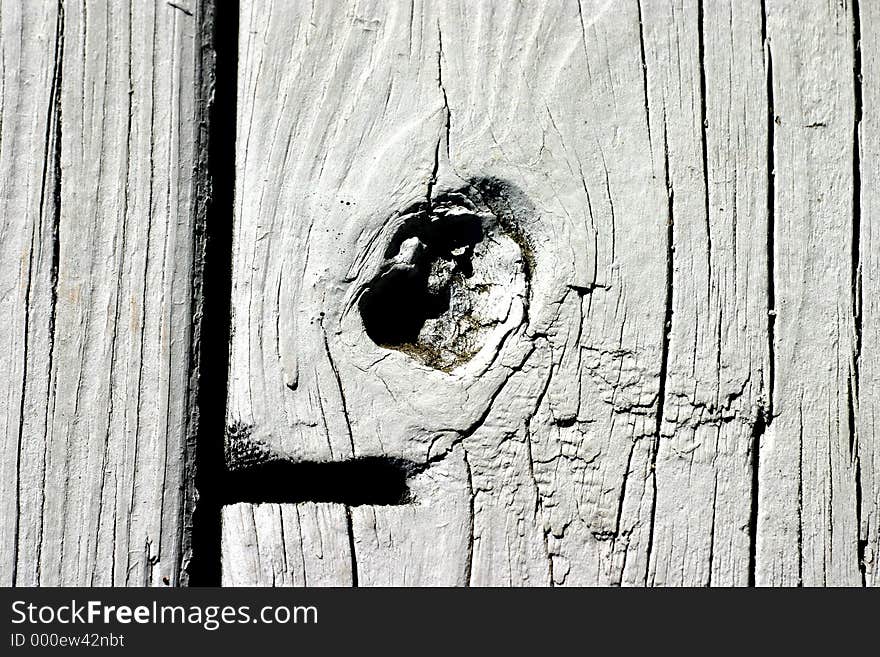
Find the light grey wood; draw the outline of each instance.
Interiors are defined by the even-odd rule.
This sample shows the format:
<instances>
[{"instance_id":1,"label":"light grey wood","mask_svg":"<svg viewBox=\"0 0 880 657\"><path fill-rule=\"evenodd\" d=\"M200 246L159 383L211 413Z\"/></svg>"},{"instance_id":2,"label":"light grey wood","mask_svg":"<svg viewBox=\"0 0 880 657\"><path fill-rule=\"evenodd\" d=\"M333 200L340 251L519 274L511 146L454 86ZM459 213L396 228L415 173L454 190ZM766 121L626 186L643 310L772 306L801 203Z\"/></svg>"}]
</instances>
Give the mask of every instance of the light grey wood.
<instances>
[{"instance_id":1,"label":"light grey wood","mask_svg":"<svg viewBox=\"0 0 880 657\"><path fill-rule=\"evenodd\" d=\"M359 586L460 586L468 583L471 556L470 501L468 486L461 484L468 476L464 450L458 445L442 461L410 479L411 503L398 506L358 506L351 509L351 526L354 554L353 566Z\"/></svg>"},{"instance_id":2,"label":"light grey wood","mask_svg":"<svg viewBox=\"0 0 880 657\"><path fill-rule=\"evenodd\" d=\"M856 339L856 356L858 364L858 386L856 392L855 470L857 487L860 551L865 582L869 586L880 586L880 438L880 363L877 356L880 351L880 229L877 218L880 214L880 4L863 1L860 6L860 71L862 79L860 115L856 115L858 132L860 183L857 187L860 213L857 247L856 293L861 340Z\"/></svg>"},{"instance_id":3,"label":"light grey wood","mask_svg":"<svg viewBox=\"0 0 880 657\"><path fill-rule=\"evenodd\" d=\"M875 216L880 205L880 5L858 0L613 0L285 2L241 1L226 466L253 479L202 472L220 488L222 584L230 586L877 585L880 554L880 328L880 253ZM3 346L0 583L19 585L186 585L193 518L201 263L208 198L204 119L212 77L199 78L211 25L210 2L3 1L0 5L0 306ZM276 462L350 462L331 495L290 480L290 500ZM448 297L450 307L408 327L413 314ZM392 500L394 491L393 476L406 477L408 493Z\"/></svg>"},{"instance_id":4,"label":"light grey wood","mask_svg":"<svg viewBox=\"0 0 880 657\"><path fill-rule=\"evenodd\" d=\"M50 319L53 315L53 237L57 211L54 194L58 184L56 150L59 143L57 73L58 19L55 2L3 2L0 23L2 88L0 92L0 218L2 225L0 268L0 312L4 318L0 356L3 371L0 421L2 425L4 459L0 463L3 531L0 535L0 573L3 585L35 580L36 547L42 543L37 519L41 514L43 478L40 470L44 452L37 437L46 435L46 401L49 391L49 359Z\"/></svg>"},{"instance_id":5,"label":"light grey wood","mask_svg":"<svg viewBox=\"0 0 880 657\"><path fill-rule=\"evenodd\" d=\"M224 507L222 520L223 532L223 563L228 565L223 572L222 586L350 586L352 582L351 557L346 511L343 505L304 503L299 505L265 504L235 504Z\"/></svg>"},{"instance_id":6,"label":"light grey wood","mask_svg":"<svg viewBox=\"0 0 880 657\"><path fill-rule=\"evenodd\" d=\"M857 386L852 273L855 119L853 24L852 5L790 2L772 2L767 6L768 55L771 59L774 130L772 152L775 180L773 285L776 297L773 421L761 444L757 571L758 584L860 585L857 479L853 419L854 394ZM869 434L857 443L872 450L876 439Z\"/></svg>"},{"instance_id":7,"label":"light grey wood","mask_svg":"<svg viewBox=\"0 0 880 657\"><path fill-rule=\"evenodd\" d=\"M296 504L263 503L259 504L238 503L225 506L222 512L222 586L402 586L412 585L451 586L467 584L469 556L469 500L466 489L448 485L448 480L466 477L462 448L456 447L450 456L436 466L414 476L411 485L412 503L398 506L367 505L352 507L339 504L305 502Z\"/></svg>"},{"instance_id":8,"label":"light grey wood","mask_svg":"<svg viewBox=\"0 0 880 657\"><path fill-rule=\"evenodd\" d=\"M248 467L240 453L266 460L321 461L385 456L412 460L435 479L430 497L451 500L441 506L420 504L420 494L401 506L355 506L350 513L351 562L338 560L341 580L352 567L358 584L583 585L768 585L876 583L878 491L875 423L878 253L872 223L877 185L876 78L877 10L848 3L668 0L561 2L272 3L248 0L241 13L232 347L229 397L230 467ZM502 218L499 234L488 229L485 251L474 250L474 275L489 291L489 310L475 285L452 286L453 310L426 325L410 345L376 344L360 305L397 271L417 269L431 238L408 229L420 211L442 227L454 205ZM229 548L222 567L237 583L279 581L273 566L257 566ZM295 553L298 540L267 525L259 540ZM384 311L401 322L415 300L402 297ZM239 525L224 521L224 545L242 545ZM521 255L504 256L504 236L513 234ZM856 29L861 31L863 81L857 77ZM471 310L482 331L467 332L463 308ZM471 196L472 209L447 196L458 189Z\"/></svg>"},{"instance_id":9,"label":"light grey wood","mask_svg":"<svg viewBox=\"0 0 880 657\"><path fill-rule=\"evenodd\" d=\"M2 583L24 585L177 585L184 567L184 446L190 427L190 395L194 232L193 189L195 119L196 21L192 2L160 3L63 2L3 0L0 18L2 29L2 142L0 148L2 287L4 391L0 415L4 423L3 496Z\"/></svg>"},{"instance_id":10,"label":"light grey wood","mask_svg":"<svg viewBox=\"0 0 880 657\"><path fill-rule=\"evenodd\" d=\"M656 498L647 582L659 585L746 585L749 580L753 449L752 434L769 407L766 277L767 186L766 145L767 107L760 4L735 2L642 2L649 108L659 164L655 167L668 183L671 227L667 243L672 265L669 285L671 320L663 404L651 484Z\"/></svg>"}]
</instances>

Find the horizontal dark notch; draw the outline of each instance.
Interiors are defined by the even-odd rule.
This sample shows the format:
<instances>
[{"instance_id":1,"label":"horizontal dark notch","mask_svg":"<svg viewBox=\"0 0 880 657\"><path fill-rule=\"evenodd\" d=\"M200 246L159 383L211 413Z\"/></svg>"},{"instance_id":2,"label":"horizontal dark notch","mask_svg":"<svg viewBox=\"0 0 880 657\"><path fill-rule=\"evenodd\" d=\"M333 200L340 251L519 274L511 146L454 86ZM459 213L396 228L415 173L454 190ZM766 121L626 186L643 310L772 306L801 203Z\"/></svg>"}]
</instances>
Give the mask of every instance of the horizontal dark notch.
<instances>
[{"instance_id":1,"label":"horizontal dark notch","mask_svg":"<svg viewBox=\"0 0 880 657\"><path fill-rule=\"evenodd\" d=\"M224 474L221 487L223 504L246 503L281 503L292 504L305 502L342 504L350 506L373 505L404 505L412 500L407 480L427 467L408 460L388 457L366 457L344 461L324 462L303 462L273 461Z\"/></svg>"}]
</instances>

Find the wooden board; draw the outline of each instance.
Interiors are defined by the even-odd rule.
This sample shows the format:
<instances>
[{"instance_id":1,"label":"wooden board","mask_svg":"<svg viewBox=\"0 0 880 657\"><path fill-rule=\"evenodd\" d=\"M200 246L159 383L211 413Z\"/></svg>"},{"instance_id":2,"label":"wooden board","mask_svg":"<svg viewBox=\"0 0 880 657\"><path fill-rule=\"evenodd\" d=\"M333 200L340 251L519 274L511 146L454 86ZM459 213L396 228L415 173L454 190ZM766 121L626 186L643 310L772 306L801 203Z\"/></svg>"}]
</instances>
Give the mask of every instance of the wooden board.
<instances>
[{"instance_id":1,"label":"wooden board","mask_svg":"<svg viewBox=\"0 0 880 657\"><path fill-rule=\"evenodd\" d=\"M486 3L278 3L250 0L241 6L233 324L227 447L228 467L258 470L275 461L344 461L367 457L405 458L428 473L448 468L430 487L429 498L467 496L469 504L423 505L418 494L401 507L352 506L347 515L352 546L367 542L382 515L387 548L340 560L328 583L349 581L349 570L384 573L370 584L428 584L427 562L450 570L449 583L477 585L810 585L875 583L878 493L872 310L878 273L871 221L877 153L870 73L875 47L878 14L847 3L661 1ZM291 581L277 560L255 562L230 549L224 552L224 581L246 583ZM294 537L263 522L259 542L292 551L316 541L315 529L301 523ZM257 518L265 511L242 502L224 512L224 545L243 545L236 514ZM469 271L449 284L441 272L456 256L438 236L470 250ZM438 562L431 551L467 526L467 545ZM506 236L520 246L521 269L502 254ZM483 232L468 243L460 221L479 223ZM449 304L431 312L438 288Z\"/></svg>"},{"instance_id":2,"label":"wooden board","mask_svg":"<svg viewBox=\"0 0 880 657\"><path fill-rule=\"evenodd\" d=\"M875 217L880 213L880 5L862 2L859 6L859 46L856 71L860 74L861 85L856 96L856 135L858 147L858 182L854 199L859 220L854 227L855 283L857 328L855 343L858 387L854 390L855 438L854 458L859 544L857 549L864 583L869 586L880 586L880 439L880 364L876 355L880 352L880 234Z\"/></svg>"},{"instance_id":3,"label":"wooden board","mask_svg":"<svg viewBox=\"0 0 880 657\"><path fill-rule=\"evenodd\" d=\"M3 585L177 585L184 565L184 447L191 423L189 404L193 289L196 18L188 3L4 1L0 15L2 34L2 142L0 146L0 181L3 229L0 236L3 330L2 430L4 455L1 482L3 526L0 573Z\"/></svg>"},{"instance_id":4,"label":"wooden board","mask_svg":"<svg viewBox=\"0 0 880 657\"><path fill-rule=\"evenodd\" d=\"M770 153L774 173L773 278L776 317L773 341L775 356L773 423L763 441L759 473L758 574L759 582L790 585L855 585L860 583L858 482L854 420L858 382L853 260L854 199L860 194L853 173L858 171L854 79L853 6L776 2L767 7L768 71L774 127ZM859 445L874 450L874 440Z\"/></svg>"}]
</instances>

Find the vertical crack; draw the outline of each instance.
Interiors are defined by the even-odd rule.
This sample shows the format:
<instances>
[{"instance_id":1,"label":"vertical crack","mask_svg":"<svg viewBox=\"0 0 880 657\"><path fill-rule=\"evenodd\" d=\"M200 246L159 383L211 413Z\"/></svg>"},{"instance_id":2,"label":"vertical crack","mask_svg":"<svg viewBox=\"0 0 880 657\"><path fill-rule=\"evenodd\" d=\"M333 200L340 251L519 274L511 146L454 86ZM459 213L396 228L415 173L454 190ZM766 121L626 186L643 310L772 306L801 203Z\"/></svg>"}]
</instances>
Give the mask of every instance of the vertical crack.
<instances>
[{"instance_id":1,"label":"vertical crack","mask_svg":"<svg viewBox=\"0 0 880 657\"><path fill-rule=\"evenodd\" d=\"M57 311L60 253L60 228L62 199L61 192L62 124L62 112L61 93L63 73L64 41L64 22L65 18L63 0L58 0L58 14L56 32L56 41L54 78L50 103L54 104L53 170L52 260L51 265L51 311L49 329L49 353L48 372L51 377L53 365L55 334Z\"/></svg>"},{"instance_id":2,"label":"vertical crack","mask_svg":"<svg viewBox=\"0 0 880 657\"><path fill-rule=\"evenodd\" d=\"M648 77L645 48L641 0L636 3L637 7L639 34L640 56L640 62L642 75L643 91L643 99L645 111L648 138L649 142L649 151L653 154L651 131L650 110L648 90Z\"/></svg>"},{"instance_id":3,"label":"vertical crack","mask_svg":"<svg viewBox=\"0 0 880 657\"><path fill-rule=\"evenodd\" d=\"M342 413L345 421L350 445L353 457L356 456L356 451L346 399L341 377L331 353L326 331L322 319L321 324L325 353L334 376L340 400Z\"/></svg>"},{"instance_id":4,"label":"vertical crack","mask_svg":"<svg viewBox=\"0 0 880 657\"><path fill-rule=\"evenodd\" d=\"M775 286L775 121L772 56L767 30L767 16L765 0L761 0L761 39L765 63L766 100L767 104L766 137L767 194L766 198L767 218L766 238L767 314L767 335L768 373L762 387L766 392L766 398L759 402L758 414L753 426L749 449L751 476L750 494L749 533L748 586L755 586L757 577L757 553L759 522L760 466L761 441L774 416L775 356L775 329L776 309Z\"/></svg>"},{"instance_id":5,"label":"vertical crack","mask_svg":"<svg viewBox=\"0 0 880 657\"><path fill-rule=\"evenodd\" d=\"M351 505L345 505L345 509L346 523L349 542L350 554L350 562L352 581L352 587L359 587L358 572L358 564L356 552L355 539L351 509Z\"/></svg>"},{"instance_id":6,"label":"vertical crack","mask_svg":"<svg viewBox=\"0 0 880 657\"><path fill-rule=\"evenodd\" d=\"M861 217L861 124L863 116L863 94L860 5L859 0L853 0L853 49L854 65L853 70L854 102L853 149L852 161L853 173L853 200L851 255L851 288L855 342L852 364L852 385L848 387L850 449L854 470L855 481L857 542L857 561L863 587L866 583L865 550L867 546L867 528L862 528L862 502L861 465L858 444L858 433L856 425L856 416L860 391L860 366L862 343L862 274L860 249Z\"/></svg>"},{"instance_id":7,"label":"vertical crack","mask_svg":"<svg viewBox=\"0 0 880 657\"><path fill-rule=\"evenodd\" d=\"M855 426L856 416L856 402L852 380L847 380L847 410L849 430L849 447L851 462L854 472L856 525L857 529L857 566L860 573L862 586L866 586L866 568L864 553L867 543L866 537L862 535L861 509L862 505L861 465Z\"/></svg>"},{"instance_id":8,"label":"vertical crack","mask_svg":"<svg viewBox=\"0 0 880 657\"><path fill-rule=\"evenodd\" d=\"M758 495L760 480L760 442L770 422L769 415L766 408L762 406L759 410L755 423L753 424L749 449L751 476L749 531L748 586L752 587L756 585L757 535L758 529L759 499Z\"/></svg>"},{"instance_id":9,"label":"vertical crack","mask_svg":"<svg viewBox=\"0 0 880 657\"><path fill-rule=\"evenodd\" d=\"M772 421L774 409L775 367L775 332L776 310L775 281L775 118L772 52L767 34L765 1L762 0L762 37L765 55L767 111L767 148L766 152L767 164L767 267L768 363L769 371L767 385L768 393L767 397L768 421Z\"/></svg>"},{"instance_id":10,"label":"vertical crack","mask_svg":"<svg viewBox=\"0 0 880 657\"><path fill-rule=\"evenodd\" d=\"M191 533L191 559L187 565L189 584L195 586L219 586L221 577L221 483L224 470L223 443L225 424L231 315L232 241L234 205L239 3L202 0L199 7L201 50L197 92L200 96L199 154L199 182L196 229L199 255L194 285L194 315L196 323L193 340L193 377L197 382L193 411L195 427L187 447L187 475L196 482L187 524Z\"/></svg>"},{"instance_id":11,"label":"vertical crack","mask_svg":"<svg viewBox=\"0 0 880 657\"><path fill-rule=\"evenodd\" d=\"M861 209L861 151L860 147L861 125L863 114L863 104L860 9L858 0L853 2L853 41L854 63L854 119L853 134L854 138L852 162L853 170L853 201L851 257L851 285L856 344L854 361L856 394L858 397L858 369L861 355L862 333L862 275L860 255Z\"/></svg>"},{"instance_id":12,"label":"vertical crack","mask_svg":"<svg viewBox=\"0 0 880 657\"><path fill-rule=\"evenodd\" d=\"M707 130L707 109L704 34L704 23L703 0L698 0L697 7L697 20L699 72L700 100L700 117L702 164L704 188L704 201L705 227L707 239L707 297L711 290L712 280L712 238L709 207L709 184Z\"/></svg>"},{"instance_id":13,"label":"vertical crack","mask_svg":"<svg viewBox=\"0 0 880 657\"><path fill-rule=\"evenodd\" d=\"M448 162L449 160L449 140L451 119L448 99L443 80L443 75L442 62L444 55L442 36L439 20L438 21L437 27L438 33L437 72L437 77L438 87L443 97L445 121L444 129L439 136L435 147L433 168L431 177L429 180L427 190L427 208L429 212L432 207L432 200L434 187L437 181L439 172L441 147L445 140L445 153Z\"/></svg>"},{"instance_id":14,"label":"vertical crack","mask_svg":"<svg viewBox=\"0 0 880 657\"><path fill-rule=\"evenodd\" d=\"M442 62L445 57L442 42L442 34L438 21L438 84L443 96L445 115L445 137L446 155L448 160L450 153L450 144L451 112L449 106L447 94L443 80L442 67Z\"/></svg>"},{"instance_id":15,"label":"vertical crack","mask_svg":"<svg viewBox=\"0 0 880 657\"><path fill-rule=\"evenodd\" d=\"M706 587L712 587L713 574L715 551L715 533L716 525L717 503L717 494L718 478L716 473L713 484L713 490L712 513L710 535L710 540L708 560L708 577Z\"/></svg>"},{"instance_id":16,"label":"vertical crack","mask_svg":"<svg viewBox=\"0 0 880 657\"><path fill-rule=\"evenodd\" d=\"M867 587L866 557L865 552L868 544L867 529L862 534L862 501L863 497L862 488L862 478L860 457L857 452L853 459L854 463L855 479L855 495L857 530L857 565L860 573L861 581L863 587Z\"/></svg>"},{"instance_id":17,"label":"vertical crack","mask_svg":"<svg viewBox=\"0 0 880 657\"><path fill-rule=\"evenodd\" d=\"M804 456L803 425L803 394L798 407L799 417L798 442L799 450L798 464L797 509L797 525L798 529L797 536L798 560L798 578L797 587L803 587L803 470Z\"/></svg>"},{"instance_id":18,"label":"vertical crack","mask_svg":"<svg viewBox=\"0 0 880 657\"><path fill-rule=\"evenodd\" d=\"M673 309L674 273L674 190L670 175L668 143L665 112L663 121L664 161L664 179L667 191L666 252L666 287L664 320L663 325L657 408L655 422L655 434L651 450L650 475L653 490L650 517L650 530L647 554L645 580L647 585L653 547L657 494L656 462L659 449L664 412Z\"/></svg>"},{"instance_id":19,"label":"vertical crack","mask_svg":"<svg viewBox=\"0 0 880 657\"><path fill-rule=\"evenodd\" d=\"M471 587L473 567L473 560L475 537L475 492L474 488L472 468L468 458L466 450L463 445L463 456L467 473L467 484L469 499L469 516L468 539L468 546L467 557L465 567L465 586Z\"/></svg>"}]
</instances>

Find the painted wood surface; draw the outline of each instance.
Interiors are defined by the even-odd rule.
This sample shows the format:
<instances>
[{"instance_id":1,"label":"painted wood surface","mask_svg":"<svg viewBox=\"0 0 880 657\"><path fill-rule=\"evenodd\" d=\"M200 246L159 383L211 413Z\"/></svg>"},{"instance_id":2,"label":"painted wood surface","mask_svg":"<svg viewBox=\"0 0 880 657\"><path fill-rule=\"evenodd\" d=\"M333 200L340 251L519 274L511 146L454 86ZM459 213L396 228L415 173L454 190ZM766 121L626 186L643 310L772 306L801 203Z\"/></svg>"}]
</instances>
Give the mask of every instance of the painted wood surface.
<instances>
[{"instance_id":1,"label":"painted wood surface","mask_svg":"<svg viewBox=\"0 0 880 657\"><path fill-rule=\"evenodd\" d=\"M240 0L237 42L214 27L216 2L0 1L0 307L3 345L0 583L19 585L170 585L204 583L271 586L880 585L880 238L880 5L862 0L613 0L280 2ZM233 217L231 254L223 254L225 213ZM225 304L231 302L227 389ZM236 112L235 133L218 118ZM235 104L220 88L237 87Z\"/></svg>"},{"instance_id":2,"label":"painted wood surface","mask_svg":"<svg viewBox=\"0 0 880 657\"><path fill-rule=\"evenodd\" d=\"M0 480L3 521L0 573L3 585L177 585L184 562L184 446L190 426L190 380L194 235L195 17L185 4L2 0L2 69L0 167L2 317L2 428L4 456Z\"/></svg>"},{"instance_id":3,"label":"painted wood surface","mask_svg":"<svg viewBox=\"0 0 880 657\"><path fill-rule=\"evenodd\" d=\"M312 584L607 585L876 585L878 532L876 323L872 321L880 274L874 224L878 150L876 116L877 9L869 3L640 1L490 3L442 2L275 3L249 0L241 5L231 361L227 445L228 467L260 470L273 461L333 461L385 456L416 463L423 481L399 507L328 503L321 516L348 525L350 558L312 576ZM271 507L239 503L224 510L224 583L295 583L328 527L282 521L304 504L271 500ZM415 286L396 283L404 271L425 279L429 297L454 249L439 257L438 232L473 255L445 289L450 308L414 330L403 328L423 303ZM462 233L462 216L483 226L475 247ZM506 265L500 246L508 236L521 248ZM256 545L290 558L253 560ZM488 311L477 287L489 289ZM438 561L437 542L450 545Z\"/></svg>"}]
</instances>

